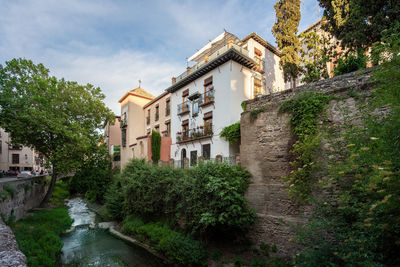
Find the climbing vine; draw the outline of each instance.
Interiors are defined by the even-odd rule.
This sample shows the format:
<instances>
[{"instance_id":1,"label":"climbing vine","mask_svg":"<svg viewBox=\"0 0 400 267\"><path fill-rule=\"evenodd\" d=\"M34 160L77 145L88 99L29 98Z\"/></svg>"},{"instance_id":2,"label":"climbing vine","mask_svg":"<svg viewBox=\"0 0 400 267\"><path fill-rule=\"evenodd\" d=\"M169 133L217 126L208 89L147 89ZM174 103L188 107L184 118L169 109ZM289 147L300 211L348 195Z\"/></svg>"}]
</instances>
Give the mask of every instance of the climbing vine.
<instances>
[{"instance_id":1,"label":"climbing vine","mask_svg":"<svg viewBox=\"0 0 400 267\"><path fill-rule=\"evenodd\" d=\"M222 137L231 144L235 143L240 141L241 136L240 129L240 122L237 122L233 124L223 128L223 129L220 134L221 138Z\"/></svg>"},{"instance_id":2,"label":"climbing vine","mask_svg":"<svg viewBox=\"0 0 400 267\"><path fill-rule=\"evenodd\" d=\"M310 197L311 187L314 181L313 177L313 173L316 169L315 158L322 139L322 133L317 132L319 117L329 102L331 97L321 93L311 92L304 92L293 98L282 103L280 108L280 112L286 112L292 115L289 121L291 125L293 133L297 140L293 146L292 153L295 158L291 163L294 169L289 176L284 177L284 181L289 187L288 192L290 197L294 198L299 201L307 201Z\"/></svg>"}]
</instances>

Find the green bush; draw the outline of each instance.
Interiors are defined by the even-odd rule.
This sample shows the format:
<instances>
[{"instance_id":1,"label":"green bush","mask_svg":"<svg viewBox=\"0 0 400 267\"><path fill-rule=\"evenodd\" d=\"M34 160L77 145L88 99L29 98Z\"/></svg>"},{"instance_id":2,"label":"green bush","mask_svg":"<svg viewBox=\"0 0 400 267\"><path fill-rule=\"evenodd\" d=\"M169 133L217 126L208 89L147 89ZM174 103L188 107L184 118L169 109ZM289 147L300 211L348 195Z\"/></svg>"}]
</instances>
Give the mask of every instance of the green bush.
<instances>
[{"instance_id":1,"label":"green bush","mask_svg":"<svg viewBox=\"0 0 400 267\"><path fill-rule=\"evenodd\" d=\"M131 215L129 215L123 220L122 233L123 233L127 235L134 235L138 233L137 231L139 227L144 225L144 224L143 220L139 217Z\"/></svg>"},{"instance_id":2,"label":"green bush","mask_svg":"<svg viewBox=\"0 0 400 267\"><path fill-rule=\"evenodd\" d=\"M9 195L9 194L6 190L2 190L1 192L0 190L0 199L3 201L7 199Z\"/></svg>"},{"instance_id":3,"label":"green bush","mask_svg":"<svg viewBox=\"0 0 400 267\"><path fill-rule=\"evenodd\" d=\"M366 68L367 57L364 55L364 51L360 50L356 55L351 54L344 58L339 58L337 61L337 65L334 71L335 76L344 74Z\"/></svg>"},{"instance_id":4,"label":"green bush","mask_svg":"<svg viewBox=\"0 0 400 267\"><path fill-rule=\"evenodd\" d=\"M54 188L50 201L53 205L58 206L63 204L65 199L69 197L68 184L69 183L62 181L64 180L59 180L56 182L56 186Z\"/></svg>"},{"instance_id":5,"label":"green bush","mask_svg":"<svg viewBox=\"0 0 400 267\"><path fill-rule=\"evenodd\" d=\"M114 181L109 187L105 195L105 205L110 216L113 219L121 221L125 217L124 206L124 195L122 186L121 181L119 177L116 177Z\"/></svg>"},{"instance_id":6,"label":"green bush","mask_svg":"<svg viewBox=\"0 0 400 267\"><path fill-rule=\"evenodd\" d=\"M111 207L110 214L123 210L127 214L134 214L150 220L157 220L164 219L171 220L175 223L181 221L184 225L186 230L191 233L200 234L210 231L229 231L233 230L244 231L255 221L255 213L248 209L244 194L248 187L250 174L239 167L232 167L226 164L205 163L188 170L175 169L148 165L142 160L134 160L129 163L121 174L120 187L113 191L123 192L123 201L120 194L108 197L106 204ZM123 209L120 208L120 203L123 203ZM112 201L116 197L119 201ZM118 207L113 210L113 206Z\"/></svg>"},{"instance_id":7,"label":"green bush","mask_svg":"<svg viewBox=\"0 0 400 267\"><path fill-rule=\"evenodd\" d=\"M29 216L17 222L13 229L20 250L26 255L28 266L35 267L57 266L57 258L59 257L62 246L60 235L68 229L71 225L72 221L68 214L68 211L66 207L61 207L51 210L46 210L36 211L33 216Z\"/></svg>"}]
</instances>

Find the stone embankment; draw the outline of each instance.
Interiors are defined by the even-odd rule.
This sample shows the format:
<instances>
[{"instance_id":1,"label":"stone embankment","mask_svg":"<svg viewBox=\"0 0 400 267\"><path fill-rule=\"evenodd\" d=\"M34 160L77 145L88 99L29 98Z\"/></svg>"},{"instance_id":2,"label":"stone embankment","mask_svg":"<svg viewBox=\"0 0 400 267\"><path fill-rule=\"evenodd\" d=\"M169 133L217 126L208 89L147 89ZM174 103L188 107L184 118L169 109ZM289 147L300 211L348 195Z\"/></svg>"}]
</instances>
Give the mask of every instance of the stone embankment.
<instances>
[{"instance_id":1,"label":"stone embankment","mask_svg":"<svg viewBox=\"0 0 400 267\"><path fill-rule=\"evenodd\" d=\"M296 236L293 226L304 223L309 217L312 211L312 207L308 205L300 205L287 197L286 188L282 181L282 177L289 175L291 168L290 163L292 159L290 153L294 140L291 133L289 122L290 114L279 112L280 105L284 100L289 99L302 92L307 91L321 92L328 94L333 94L340 100L332 100L327 109L327 115L333 126L339 124L343 119L340 114L340 109L356 110L356 106L353 93L369 93L373 86L370 80L371 69L359 72L351 73L284 91L252 100L246 102L247 111L241 114L241 151L240 156L242 166L249 170L252 175L252 182L246 195L251 207L257 212L258 221L250 232L251 239L258 244L264 242L277 245L279 256L288 257L292 256L299 248L298 244L291 240ZM251 111L259 114L251 119Z\"/></svg>"},{"instance_id":2,"label":"stone embankment","mask_svg":"<svg viewBox=\"0 0 400 267\"><path fill-rule=\"evenodd\" d=\"M24 254L18 249L18 246L13 233L9 227L5 225L3 221L0 218L0 266L5 267L23 267L27 266L26 263L26 258Z\"/></svg>"}]
</instances>

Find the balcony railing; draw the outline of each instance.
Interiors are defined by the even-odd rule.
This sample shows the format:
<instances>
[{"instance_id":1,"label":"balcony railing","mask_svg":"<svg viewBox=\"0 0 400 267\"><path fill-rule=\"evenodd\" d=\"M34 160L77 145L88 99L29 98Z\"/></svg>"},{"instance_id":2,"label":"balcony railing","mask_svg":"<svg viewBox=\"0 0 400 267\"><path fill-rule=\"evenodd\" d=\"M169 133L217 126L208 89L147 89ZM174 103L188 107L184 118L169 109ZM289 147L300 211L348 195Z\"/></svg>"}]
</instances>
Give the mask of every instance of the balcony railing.
<instances>
[{"instance_id":1,"label":"balcony railing","mask_svg":"<svg viewBox=\"0 0 400 267\"><path fill-rule=\"evenodd\" d=\"M184 131L182 132L178 132L176 135L176 141L179 142L194 140L198 139L202 137L212 136L213 134L213 129L212 124L210 124L206 126L202 126Z\"/></svg>"},{"instance_id":2,"label":"balcony railing","mask_svg":"<svg viewBox=\"0 0 400 267\"><path fill-rule=\"evenodd\" d=\"M178 82L182 80L195 71L202 67L202 66L218 57L227 51L232 48L234 49L243 55L247 57L249 57L249 51L235 44L228 44L215 51L213 54L209 55L208 60L204 60L195 65L190 68L190 72L186 71L180 75L176 77L176 82Z\"/></svg>"},{"instance_id":3,"label":"balcony railing","mask_svg":"<svg viewBox=\"0 0 400 267\"><path fill-rule=\"evenodd\" d=\"M209 90L202 94L202 104L204 104L209 103L214 101L214 97L215 91L213 90Z\"/></svg>"},{"instance_id":4,"label":"balcony railing","mask_svg":"<svg viewBox=\"0 0 400 267\"><path fill-rule=\"evenodd\" d=\"M147 117L146 120L147 125L151 124L150 123L150 117Z\"/></svg>"},{"instance_id":5,"label":"balcony railing","mask_svg":"<svg viewBox=\"0 0 400 267\"><path fill-rule=\"evenodd\" d=\"M122 119L120 122L120 127L122 128L126 126L127 126L127 120L126 119Z\"/></svg>"},{"instance_id":6,"label":"balcony railing","mask_svg":"<svg viewBox=\"0 0 400 267\"><path fill-rule=\"evenodd\" d=\"M182 113L189 112L189 101L185 101L184 103L178 105L178 115Z\"/></svg>"}]
</instances>

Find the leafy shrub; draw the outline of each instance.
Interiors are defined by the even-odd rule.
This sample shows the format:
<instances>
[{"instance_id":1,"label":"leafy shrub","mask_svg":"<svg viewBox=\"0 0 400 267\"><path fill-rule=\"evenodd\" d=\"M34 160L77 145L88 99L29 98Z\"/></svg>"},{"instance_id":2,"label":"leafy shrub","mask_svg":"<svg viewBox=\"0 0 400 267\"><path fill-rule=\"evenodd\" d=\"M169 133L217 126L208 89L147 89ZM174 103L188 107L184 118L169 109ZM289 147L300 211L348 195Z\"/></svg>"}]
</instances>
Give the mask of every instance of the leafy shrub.
<instances>
[{"instance_id":1,"label":"leafy shrub","mask_svg":"<svg viewBox=\"0 0 400 267\"><path fill-rule=\"evenodd\" d=\"M62 248L62 243L59 236L72 225L72 221L68 214L68 211L66 207L61 207L51 210L44 210L36 211L33 216L29 216L17 222L13 229L19 248L27 257L28 266L38 267L57 266L57 258L59 255Z\"/></svg>"},{"instance_id":2,"label":"leafy shrub","mask_svg":"<svg viewBox=\"0 0 400 267\"><path fill-rule=\"evenodd\" d=\"M339 58L337 61L337 66L334 70L334 72L335 76L344 74L366 68L367 57L364 55L364 51L360 50L359 52L358 50L357 55L355 55L351 54L344 58Z\"/></svg>"},{"instance_id":3,"label":"leafy shrub","mask_svg":"<svg viewBox=\"0 0 400 267\"><path fill-rule=\"evenodd\" d=\"M6 190L2 190L1 192L0 190L0 199L3 201L7 199L9 195L9 194Z\"/></svg>"},{"instance_id":4,"label":"leafy shrub","mask_svg":"<svg viewBox=\"0 0 400 267\"><path fill-rule=\"evenodd\" d=\"M50 203L57 206L62 205L65 199L69 197L68 184L68 183L61 180L59 180L56 182L56 186L54 188L51 199L50 198Z\"/></svg>"},{"instance_id":5,"label":"leafy shrub","mask_svg":"<svg viewBox=\"0 0 400 267\"><path fill-rule=\"evenodd\" d=\"M14 185L7 183L6 182L3 186L3 190L7 191L11 196L13 198L16 192L16 187Z\"/></svg>"},{"instance_id":6,"label":"leafy shrub","mask_svg":"<svg viewBox=\"0 0 400 267\"><path fill-rule=\"evenodd\" d=\"M110 216L113 219L121 221L124 217L126 213L124 211L124 195L122 185L119 177L116 177L114 181L109 187L105 195L105 205Z\"/></svg>"},{"instance_id":7,"label":"leafy shrub","mask_svg":"<svg viewBox=\"0 0 400 267\"><path fill-rule=\"evenodd\" d=\"M144 224L143 220L139 217L131 215L129 215L123 220L122 233L123 233L127 235L134 235L138 233L137 231L139 227L144 225Z\"/></svg>"},{"instance_id":8,"label":"leafy shrub","mask_svg":"<svg viewBox=\"0 0 400 267\"><path fill-rule=\"evenodd\" d=\"M231 144L236 143L240 141L241 134L240 133L240 121L229 126L224 127L221 132L220 135L222 137Z\"/></svg>"}]
</instances>

